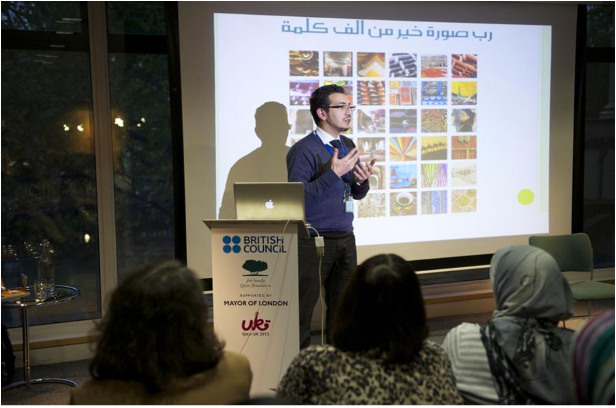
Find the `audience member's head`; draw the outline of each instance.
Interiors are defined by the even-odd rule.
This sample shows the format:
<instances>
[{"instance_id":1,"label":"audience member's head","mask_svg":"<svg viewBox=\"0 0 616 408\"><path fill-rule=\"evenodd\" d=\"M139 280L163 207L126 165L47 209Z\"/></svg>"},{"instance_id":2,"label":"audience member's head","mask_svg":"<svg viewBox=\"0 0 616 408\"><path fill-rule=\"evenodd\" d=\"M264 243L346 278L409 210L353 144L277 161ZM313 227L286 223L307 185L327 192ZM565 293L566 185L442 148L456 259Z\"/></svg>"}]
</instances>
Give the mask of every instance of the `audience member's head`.
<instances>
[{"instance_id":1,"label":"audience member's head","mask_svg":"<svg viewBox=\"0 0 616 408\"><path fill-rule=\"evenodd\" d=\"M501 404L525 404L536 403L562 404L568 402L568 394L564 390L569 382L570 348L574 332L558 328L557 323L572 316L573 298L569 285L552 256L538 248L524 245L508 247L497 251L492 258L490 272L496 304L493 317L483 329L482 339Z\"/></svg>"},{"instance_id":2,"label":"audience member's head","mask_svg":"<svg viewBox=\"0 0 616 408\"><path fill-rule=\"evenodd\" d=\"M92 376L96 379L115 379L142 383L150 393L161 391L175 379L189 376L216 366L221 358L223 347L207 324L208 312L200 285L192 271L174 261L145 267L126 277L112 295L108 310L99 327L101 333L94 358L90 368Z\"/></svg>"},{"instance_id":3,"label":"audience member's head","mask_svg":"<svg viewBox=\"0 0 616 408\"><path fill-rule=\"evenodd\" d=\"M353 275L340 303L337 311L333 337L333 342L336 347L345 351L365 351L373 349L379 349L386 353L386 362L410 362L421 348L423 341L428 337L428 329L426 323L426 315L418 279L409 262L394 254L373 256L361 264Z\"/></svg>"},{"instance_id":4,"label":"audience member's head","mask_svg":"<svg viewBox=\"0 0 616 408\"><path fill-rule=\"evenodd\" d=\"M513 316L521 318L532 318L554 322L566 319L572 316L573 298L568 282L561 272L557 263L551 255L536 247L523 245L504 248L496 252L492 258L490 272L496 304L495 317Z\"/></svg>"},{"instance_id":5,"label":"audience member's head","mask_svg":"<svg viewBox=\"0 0 616 408\"><path fill-rule=\"evenodd\" d=\"M575 348L573 355L573 375L576 387L577 403L587 405L614 405L615 399L614 372L615 312L611 310L594 318L582 327L576 339Z\"/></svg>"}]
</instances>

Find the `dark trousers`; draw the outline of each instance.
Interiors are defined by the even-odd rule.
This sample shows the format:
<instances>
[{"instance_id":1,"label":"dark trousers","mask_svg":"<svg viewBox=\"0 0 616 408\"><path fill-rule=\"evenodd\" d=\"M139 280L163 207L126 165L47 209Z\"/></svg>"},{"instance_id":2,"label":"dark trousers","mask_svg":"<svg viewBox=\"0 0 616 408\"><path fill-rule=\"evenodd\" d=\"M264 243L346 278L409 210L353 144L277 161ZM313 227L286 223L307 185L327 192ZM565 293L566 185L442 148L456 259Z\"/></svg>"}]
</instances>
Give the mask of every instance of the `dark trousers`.
<instances>
[{"instance_id":1,"label":"dark trousers","mask_svg":"<svg viewBox=\"0 0 616 408\"><path fill-rule=\"evenodd\" d=\"M325 254L323 258L321 269L321 278L325 292L326 316L326 338L330 343L336 309L351 277L357 266L357 255L354 235L351 234L340 238L324 238ZM319 259L317 255L314 238L306 239L299 238L298 243L299 277L299 302L300 348L304 348L310 345L311 330L310 325L314 308L319 297Z\"/></svg>"}]
</instances>

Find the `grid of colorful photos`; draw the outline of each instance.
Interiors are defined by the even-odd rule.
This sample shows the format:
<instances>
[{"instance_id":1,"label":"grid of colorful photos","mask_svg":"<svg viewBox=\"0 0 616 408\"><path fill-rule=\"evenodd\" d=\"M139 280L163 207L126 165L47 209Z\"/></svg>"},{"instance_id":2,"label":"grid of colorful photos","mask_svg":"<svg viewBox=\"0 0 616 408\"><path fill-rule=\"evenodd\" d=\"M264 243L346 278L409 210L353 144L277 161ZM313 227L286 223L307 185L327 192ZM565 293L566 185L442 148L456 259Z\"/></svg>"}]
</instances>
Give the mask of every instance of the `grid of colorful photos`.
<instances>
[{"instance_id":1,"label":"grid of colorful photos","mask_svg":"<svg viewBox=\"0 0 616 408\"><path fill-rule=\"evenodd\" d=\"M452 105L477 105L477 81L453 81L451 94L452 100Z\"/></svg>"},{"instance_id":2,"label":"grid of colorful photos","mask_svg":"<svg viewBox=\"0 0 616 408\"><path fill-rule=\"evenodd\" d=\"M386 197L385 193L378 193L370 192L359 202L358 209L358 218L370 218L385 217L386 215L385 211L386 207Z\"/></svg>"},{"instance_id":3,"label":"grid of colorful photos","mask_svg":"<svg viewBox=\"0 0 616 408\"><path fill-rule=\"evenodd\" d=\"M421 105L447 105L447 81L422 81L421 98Z\"/></svg>"},{"instance_id":4,"label":"grid of colorful photos","mask_svg":"<svg viewBox=\"0 0 616 408\"><path fill-rule=\"evenodd\" d=\"M358 149L359 157L362 162L369 162L373 159L375 159L379 162L382 162L386 160L385 149L385 144L386 142L384 137L358 137L356 145Z\"/></svg>"},{"instance_id":5,"label":"grid of colorful photos","mask_svg":"<svg viewBox=\"0 0 616 408\"><path fill-rule=\"evenodd\" d=\"M390 112L390 133L417 133L417 111L414 109L391 109Z\"/></svg>"},{"instance_id":6,"label":"grid of colorful photos","mask_svg":"<svg viewBox=\"0 0 616 408\"><path fill-rule=\"evenodd\" d=\"M401 192L399 193L390 193L390 212L391 216L417 215L417 192Z\"/></svg>"},{"instance_id":7,"label":"grid of colorful photos","mask_svg":"<svg viewBox=\"0 0 616 408\"><path fill-rule=\"evenodd\" d=\"M424 136L421 141L421 158L423 161L440 160L447 160L447 136Z\"/></svg>"},{"instance_id":8,"label":"grid of colorful photos","mask_svg":"<svg viewBox=\"0 0 616 408\"><path fill-rule=\"evenodd\" d=\"M446 55L425 55L421 57L421 78L443 78L447 77L447 64L448 60Z\"/></svg>"},{"instance_id":9,"label":"grid of colorful photos","mask_svg":"<svg viewBox=\"0 0 616 408\"><path fill-rule=\"evenodd\" d=\"M371 191L378 190L383 190L387 187L385 186L386 174L385 165L374 165L372 169L372 173L369 180Z\"/></svg>"},{"instance_id":10,"label":"grid of colorful photos","mask_svg":"<svg viewBox=\"0 0 616 408\"><path fill-rule=\"evenodd\" d=\"M422 210L422 214L427 215L439 214L443 214L447 213L447 191L423 191L421 196L422 198L422 202L421 206Z\"/></svg>"},{"instance_id":11,"label":"grid of colorful photos","mask_svg":"<svg viewBox=\"0 0 616 408\"><path fill-rule=\"evenodd\" d=\"M443 187L447 187L447 164L445 163L440 164L432 163L426 163L421 165L422 169L422 186L428 188Z\"/></svg>"},{"instance_id":12,"label":"grid of colorful photos","mask_svg":"<svg viewBox=\"0 0 616 408\"><path fill-rule=\"evenodd\" d=\"M421 117L421 127L423 133L447 133L447 109L423 109Z\"/></svg>"},{"instance_id":13,"label":"grid of colorful photos","mask_svg":"<svg viewBox=\"0 0 616 408\"><path fill-rule=\"evenodd\" d=\"M356 122L357 120L356 126L358 130L358 133L385 133L386 131L385 109L380 109L358 108L357 111Z\"/></svg>"},{"instance_id":14,"label":"grid of colorful photos","mask_svg":"<svg viewBox=\"0 0 616 408\"><path fill-rule=\"evenodd\" d=\"M452 190L452 213L475 212L477 209L477 191L474 189L467 190Z\"/></svg>"},{"instance_id":15,"label":"grid of colorful photos","mask_svg":"<svg viewBox=\"0 0 616 408\"><path fill-rule=\"evenodd\" d=\"M385 77L385 53L372 53L358 52L357 57L358 70L357 72L359 77Z\"/></svg>"},{"instance_id":16,"label":"grid of colorful photos","mask_svg":"<svg viewBox=\"0 0 616 408\"><path fill-rule=\"evenodd\" d=\"M417 186L417 166L414 164L392 164L390 167L390 179L389 184L391 189L416 188Z\"/></svg>"},{"instance_id":17,"label":"grid of colorful photos","mask_svg":"<svg viewBox=\"0 0 616 408\"><path fill-rule=\"evenodd\" d=\"M389 149L390 161L417 161L417 137L391 137L389 141L390 151Z\"/></svg>"},{"instance_id":18,"label":"grid of colorful photos","mask_svg":"<svg viewBox=\"0 0 616 408\"><path fill-rule=\"evenodd\" d=\"M417 105L417 82L413 81L390 81L389 84L389 105Z\"/></svg>"},{"instance_id":19,"label":"grid of colorful photos","mask_svg":"<svg viewBox=\"0 0 616 408\"><path fill-rule=\"evenodd\" d=\"M385 93L385 81L359 81L358 84L358 98L357 96L358 105L385 105L386 100Z\"/></svg>"},{"instance_id":20,"label":"grid of colorful photos","mask_svg":"<svg viewBox=\"0 0 616 408\"><path fill-rule=\"evenodd\" d=\"M451 116L451 125L455 130L455 132L476 132L477 128L477 109L453 109Z\"/></svg>"},{"instance_id":21,"label":"grid of colorful photos","mask_svg":"<svg viewBox=\"0 0 616 408\"><path fill-rule=\"evenodd\" d=\"M452 152L451 156L452 160L460 160L477 159L477 136L452 136Z\"/></svg>"},{"instance_id":22,"label":"grid of colorful photos","mask_svg":"<svg viewBox=\"0 0 616 408\"><path fill-rule=\"evenodd\" d=\"M351 77L353 72L352 56L352 52L324 52L324 76L329 77Z\"/></svg>"},{"instance_id":23,"label":"grid of colorful photos","mask_svg":"<svg viewBox=\"0 0 616 408\"><path fill-rule=\"evenodd\" d=\"M309 100L311 95L319 86L319 80L304 80L302 81L291 81L289 89L290 89L290 105L309 105Z\"/></svg>"},{"instance_id":24,"label":"grid of colorful photos","mask_svg":"<svg viewBox=\"0 0 616 408\"><path fill-rule=\"evenodd\" d=\"M416 54L400 53L392 53L389 59L389 77L396 77L417 78L417 59Z\"/></svg>"},{"instance_id":25,"label":"grid of colorful photos","mask_svg":"<svg viewBox=\"0 0 616 408\"><path fill-rule=\"evenodd\" d=\"M451 59L452 69L452 78L477 78L477 64L478 60L477 55L469 54L453 54Z\"/></svg>"},{"instance_id":26,"label":"grid of colorful photos","mask_svg":"<svg viewBox=\"0 0 616 408\"><path fill-rule=\"evenodd\" d=\"M465 186L473 186L477 184L477 176L476 163L453 163L451 173L452 186L456 187Z\"/></svg>"},{"instance_id":27,"label":"grid of colorful photos","mask_svg":"<svg viewBox=\"0 0 616 408\"><path fill-rule=\"evenodd\" d=\"M291 145L315 128L309 109L310 94L319 86L334 84L342 87L351 105L356 105L351 128L345 133L357 145L360 161L367 162L376 159L369 182L371 187L370 193L356 205L356 217L361 218L397 217L412 216L417 217L451 213L471 213L477 211L478 198L481 187L478 177L478 139L482 137L478 128L481 73L478 69L479 54L425 54L404 50L389 52L339 50L289 50L289 120Z\"/></svg>"},{"instance_id":28,"label":"grid of colorful photos","mask_svg":"<svg viewBox=\"0 0 616 408\"><path fill-rule=\"evenodd\" d=\"M290 76L319 76L319 51L303 51L291 50L289 53L289 58Z\"/></svg>"}]
</instances>

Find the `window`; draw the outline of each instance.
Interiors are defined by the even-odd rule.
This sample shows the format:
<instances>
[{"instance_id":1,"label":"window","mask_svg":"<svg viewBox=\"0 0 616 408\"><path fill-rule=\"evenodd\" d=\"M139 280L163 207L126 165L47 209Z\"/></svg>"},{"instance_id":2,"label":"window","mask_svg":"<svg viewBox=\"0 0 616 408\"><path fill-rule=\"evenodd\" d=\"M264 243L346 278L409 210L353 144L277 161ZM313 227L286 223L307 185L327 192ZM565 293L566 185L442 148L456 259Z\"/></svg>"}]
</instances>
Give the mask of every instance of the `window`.
<instances>
[{"instance_id":1,"label":"window","mask_svg":"<svg viewBox=\"0 0 616 408\"><path fill-rule=\"evenodd\" d=\"M109 60L110 70L112 110L114 123L113 130L117 248L119 278L135 268L149 262L174 258L174 201L170 112L169 105L167 57L162 55L112 53Z\"/></svg>"},{"instance_id":2,"label":"window","mask_svg":"<svg viewBox=\"0 0 616 408\"><path fill-rule=\"evenodd\" d=\"M7 287L20 286L22 274L28 276L28 285L32 285L37 277L37 265L43 238L52 243L56 283L78 287L83 294L78 299L58 306L33 310L31 314L31 324L50 323L97 318L101 315L96 178L92 126L92 103L89 50L87 46L75 47L63 42L64 35L39 32L40 36L32 37L29 30L50 30L55 23L69 17L77 31L71 36L87 38L87 26L82 21L79 4L26 2L2 2L3 49L2 54L2 279ZM17 311L2 308L2 322L9 327L22 324Z\"/></svg>"},{"instance_id":3,"label":"window","mask_svg":"<svg viewBox=\"0 0 616 408\"><path fill-rule=\"evenodd\" d=\"M81 6L79 2L25 2L7 1L2 3L2 29L39 31L46 32L76 33L81 32L81 24L83 20Z\"/></svg>"},{"instance_id":4,"label":"window","mask_svg":"<svg viewBox=\"0 0 616 408\"><path fill-rule=\"evenodd\" d=\"M113 130L114 173L118 270L119 279L137 267L152 262L175 259L173 163L169 76L167 48L165 33L165 12L164 3L119 2L107 2L109 40L109 68Z\"/></svg>"},{"instance_id":5,"label":"window","mask_svg":"<svg viewBox=\"0 0 616 408\"><path fill-rule=\"evenodd\" d=\"M584 219L583 230L590 236L593 246L595 267L614 267L614 238L615 234L614 225L614 187L615 183L614 172L615 165L614 156L614 63L598 63L588 62L586 66L586 101L584 179Z\"/></svg>"},{"instance_id":6,"label":"window","mask_svg":"<svg viewBox=\"0 0 616 408\"><path fill-rule=\"evenodd\" d=\"M588 47L614 47L614 5L595 5L586 5L587 17L587 34L586 43Z\"/></svg>"},{"instance_id":7,"label":"window","mask_svg":"<svg viewBox=\"0 0 616 408\"><path fill-rule=\"evenodd\" d=\"M177 20L177 4L150 2L105 2L108 33L89 33L88 19L103 19L102 12L88 17L88 10L103 10L82 2L2 2L2 279L7 287L18 287L25 273L31 286L36 279L42 239L51 240L57 284L76 286L83 294L76 300L48 308L33 309L30 315L31 325L101 318L101 280L116 273L116 267L100 270L101 258L109 265L117 264L118 280L134 269L148 263L175 258L178 234L184 243L183 232L176 234L177 225L184 226L183 212L176 222L176 204L177 175L174 171L174 153L181 125L172 126L172 115L180 110L172 104L170 65L167 48L169 23L168 12ZM95 147L100 138L112 141L112 158L113 174L114 198L96 197L105 181L97 179L97 157ZM90 39L107 34L109 82L98 80L91 65ZM115 229L116 251L98 252L104 232ZM93 90L110 89L109 106L97 108L93 101ZM2 309L2 321L9 327L21 326L21 318L15 311ZM96 116L111 121L111 134L94 134ZM115 205L115 222L99 223L99 212ZM108 109L112 116L102 115L93 109ZM98 200L104 200L99 209Z\"/></svg>"},{"instance_id":8,"label":"window","mask_svg":"<svg viewBox=\"0 0 616 408\"><path fill-rule=\"evenodd\" d=\"M107 2L108 30L110 34L115 34L132 35L136 34L141 35L154 35L165 36L166 32L165 21L166 21L165 10L165 6L163 2L118 2Z\"/></svg>"},{"instance_id":9,"label":"window","mask_svg":"<svg viewBox=\"0 0 616 408\"><path fill-rule=\"evenodd\" d=\"M584 5L579 8L580 13L586 17L587 23L583 66L585 76L582 80L584 84L583 107L583 140L584 158L583 221L580 229L589 235L593 246L595 268L614 267L615 227L614 213L615 203L614 187L615 183L614 172L615 167L614 154L614 5Z\"/></svg>"}]
</instances>

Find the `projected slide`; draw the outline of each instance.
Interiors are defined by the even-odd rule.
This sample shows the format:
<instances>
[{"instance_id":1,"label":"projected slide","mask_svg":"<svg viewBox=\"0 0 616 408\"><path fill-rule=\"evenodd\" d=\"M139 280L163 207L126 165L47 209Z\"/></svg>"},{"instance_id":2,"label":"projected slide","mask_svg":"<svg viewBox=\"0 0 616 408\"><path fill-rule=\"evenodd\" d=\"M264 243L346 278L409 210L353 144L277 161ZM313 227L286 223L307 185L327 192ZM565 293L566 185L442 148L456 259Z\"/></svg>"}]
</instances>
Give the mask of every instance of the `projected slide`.
<instances>
[{"instance_id":1,"label":"projected slide","mask_svg":"<svg viewBox=\"0 0 616 408\"><path fill-rule=\"evenodd\" d=\"M222 209L231 181L286 181L286 173L280 171L289 147L315 129L309 110L309 95L319 86L332 83L342 86L356 108L348 136L357 144L361 161L377 160L370 182L371 192L355 206L355 231L358 245L370 245L548 233L548 191L550 28L541 26L498 25L215 14L217 204ZM258 113L271 105L286 107L285 140L266 145ZM240 164L255 156L262 159L243 176L236 171Z\"/></svg>"}]
</instances>

